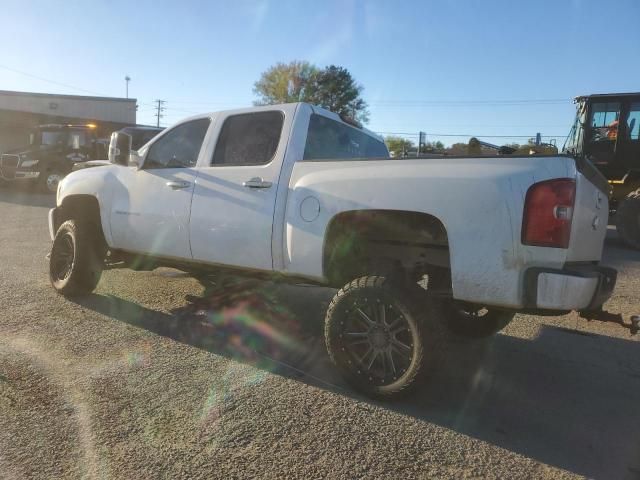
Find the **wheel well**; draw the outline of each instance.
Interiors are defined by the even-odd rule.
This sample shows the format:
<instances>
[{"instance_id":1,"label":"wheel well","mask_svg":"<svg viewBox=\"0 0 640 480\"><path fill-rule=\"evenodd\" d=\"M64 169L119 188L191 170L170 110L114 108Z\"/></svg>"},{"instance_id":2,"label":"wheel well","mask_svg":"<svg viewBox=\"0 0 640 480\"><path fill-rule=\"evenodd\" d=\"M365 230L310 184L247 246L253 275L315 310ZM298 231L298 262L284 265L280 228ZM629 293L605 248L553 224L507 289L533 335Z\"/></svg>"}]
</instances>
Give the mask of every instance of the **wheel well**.
<instances>
[{"instance_id":1,"label":"wheel well","mask_svg":"<svg viewBox=\"0 0 640 480\"><path fill-rule=\"evenodd\" d=\"M100 237L105 243L100 214L100 209L98 201L94 196L88 195L72 195L64 198L61 206L55 209L54 220L54 232L58 229L63 222L72 219L80 221L85 221L91 223L96 227Z\"/></svg>"},{"instance_id":2,"label":"wheel well","mask_svg":"<svg viewBox=\"0 0 640 480\"><path fill-rule=\"evenodd\" d=\"M338 287L359 276L367 274L383 274L400 273L416 280L436 269L450 269L448 236L444 225L438 218L425 213L409 211L383 210L357 210L340 213L331 220L327 229L323 252L323 267L324 275L332 286Z\"/></svg>"}]
</instances>

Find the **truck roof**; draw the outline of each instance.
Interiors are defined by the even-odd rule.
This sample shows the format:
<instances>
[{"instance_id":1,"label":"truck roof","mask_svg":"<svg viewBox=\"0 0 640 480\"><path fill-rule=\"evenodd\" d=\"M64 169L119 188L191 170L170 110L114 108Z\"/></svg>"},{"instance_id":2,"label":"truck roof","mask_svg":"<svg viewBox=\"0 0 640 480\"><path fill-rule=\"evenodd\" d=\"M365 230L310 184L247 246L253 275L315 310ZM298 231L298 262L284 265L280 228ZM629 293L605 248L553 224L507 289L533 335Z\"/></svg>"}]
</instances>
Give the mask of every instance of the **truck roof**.
<instances>
[{"instance_id":1,"label":"truck roof","mask_svg":"<svg viewBox=\"0 0 640 480\"><path fill-rule=\"evenodd\" d=\"M39 125L34 128L41 129L67 129L71 128L76 129L95 129L97 125L89 123L91 124L45 124Z\"/></svg>"},{"instance_id":2,"label":"truck roof","mask_svg":"<svg viewBox=\"0 0 640 480\"><path fill-rule=\"evenodd\" d=\"M361 126L356 122L349 119L346 120L336 113L322 107L305 102L293 102L291 103L264 105L235 109L215 111L206 112L183 119L181 122L190 119L200 118L206 115L213 115L221 113L229 113L238 114L249 113L257 110L270 109L287 106L293 106L306 105L311 108L313 112L327 117L331 119L362 131L368 135L384 142L383 137L376 133Z\"/></svg>"}]
</instances>

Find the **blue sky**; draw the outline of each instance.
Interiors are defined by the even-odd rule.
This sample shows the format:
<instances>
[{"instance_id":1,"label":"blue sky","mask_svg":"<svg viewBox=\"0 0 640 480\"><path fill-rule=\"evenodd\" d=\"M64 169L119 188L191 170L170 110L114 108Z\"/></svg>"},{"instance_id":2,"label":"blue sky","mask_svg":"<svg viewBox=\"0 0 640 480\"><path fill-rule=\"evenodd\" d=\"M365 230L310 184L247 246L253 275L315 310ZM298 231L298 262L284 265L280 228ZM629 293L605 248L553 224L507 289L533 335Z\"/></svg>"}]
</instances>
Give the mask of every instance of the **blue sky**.
<instances>
[{"instance_id":1,"label":"blue sky","mask_svg":"<svg viewBox=\"0 0 640 480\"><path fill-rule=\"evenodd\" d=\"M307 60L321 67L332 63L346 67L365 88L364 96L370 105L371 118L368 128L381 132L473 134L501 144L512 139L491 139L488 135L566 135L574 114L570 99L578 94L621 91L640 91L640 0L474 1L391 1L325 0L321 2L278 0L194 1L72 1L0 0L3 22L0 34L0 89L57 93L125 96L124 75L131 76L130 95L139 100L138 122L154 123L152 100L159 98L167 100L164 125L194 113L250 105L254 98L252 88L260 73L277 61ZM450 143L468 138L429 136ZM504 105L504 100L528 101ZM42 79L14 72L24 72Z\"/></svg>"}]
</instances>

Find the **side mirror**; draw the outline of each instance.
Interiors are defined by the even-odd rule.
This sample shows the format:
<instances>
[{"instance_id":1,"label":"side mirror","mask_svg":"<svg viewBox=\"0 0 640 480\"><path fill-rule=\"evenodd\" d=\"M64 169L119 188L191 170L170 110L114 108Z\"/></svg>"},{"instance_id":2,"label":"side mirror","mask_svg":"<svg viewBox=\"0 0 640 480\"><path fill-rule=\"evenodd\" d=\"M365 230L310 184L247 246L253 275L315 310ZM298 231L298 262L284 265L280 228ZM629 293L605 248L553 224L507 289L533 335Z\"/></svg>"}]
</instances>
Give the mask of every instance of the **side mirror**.
<instances>
[{"instance_id":1,"label":"side mirror","mask_svg":"<svg viewBox=\"0 0 640 480\"><path fill-rule=\"evenodd\" d=\"M113 132L111 136L109 147L109 152L108 156L110 163L126 166L128 165L131 152L132 137L126 133L120 132Z\"/></svg>"}]
</instances>

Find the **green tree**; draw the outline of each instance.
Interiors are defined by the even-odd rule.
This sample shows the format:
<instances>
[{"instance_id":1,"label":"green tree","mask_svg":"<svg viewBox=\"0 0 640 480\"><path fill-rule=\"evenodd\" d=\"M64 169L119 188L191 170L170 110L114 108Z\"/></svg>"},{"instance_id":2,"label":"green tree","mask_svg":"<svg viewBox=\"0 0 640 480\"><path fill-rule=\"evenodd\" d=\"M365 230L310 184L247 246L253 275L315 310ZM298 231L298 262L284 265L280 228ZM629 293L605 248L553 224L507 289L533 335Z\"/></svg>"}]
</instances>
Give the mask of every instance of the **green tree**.
<instances>
[{"instance_id":1,"label":"green tree","mask_svg":"<svg viewBox=\"0 0 640 480\"><path fill-rule=\"evenodd\" d=\"M310 102L328 109L338 114L348 116L363 123L368 123L369 115L366 102L362 99L361 94L363 90L363 86L357 83L346 68L333 65L330 65L316 73L312 78L313 86L310 90Z\"/></svg>"},{"instance_id":2,"label":"green tree","mask_svg":"<svg viewBox=\"0 0 640 480\"><path fill-rule=\"evenodd\" d=\"M389 151L393 157L401 157L405 154L410 151L415 151L416 147L412 141L402 137L396 136L385 136L385 142Z\"/></svg>"},{"instance_id":3,"label":"green tree","mask_svg":"<svg viewBox=\"0 0 640 480\"><path fill-rule=\"evenodd\" d=\"M423 144L421 149L421 153L443 153L445 149L445 148L444 144L440 141L436 141L432 142L427 142Z\"/></svg>"},{"instance_id":4,"label":"green tree","mask_svg":"<svg viewBox=\"0 0 640 480\"><path fill-rule=\"evenodd\" d=\"M314 88L314 83L312 80L318 72L318 68L306 61L293 61L287 64L278 63L262 73L261 77L254 85L254 93L260 98L253 103L256 105L265 105L305 101L309 101L310 97L310 89Z\"/></svg>"},{"instance_id":5,"label":"green tree","mask_svg":"<svg viewBox=\"0 0 640 480\"><path fill-rule=\"evenodd\" d=\"M453 144L446 150L447 154L452 155L466 155L468 152L468 144L459 142L460 143L455 143Z\"/></svg>"},{"instance_id":6,"label":"green tree","mask_svg":"<svg viewBox=\"0 0 640 480\"><path fill-rule=\"evenodd\" d=\"M321 106L341 115L345 115L364 123L368 121L367 103L361 97L363 87L356 82L348 70L342 67L331 65L321 70L314 65L304 61L294 61L287 64L279 63L266 70L254 85L254 93L259 97L255 104L262 105L303 101Z\"/></svg>"}]
</instances>

